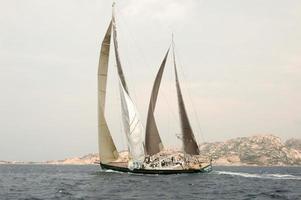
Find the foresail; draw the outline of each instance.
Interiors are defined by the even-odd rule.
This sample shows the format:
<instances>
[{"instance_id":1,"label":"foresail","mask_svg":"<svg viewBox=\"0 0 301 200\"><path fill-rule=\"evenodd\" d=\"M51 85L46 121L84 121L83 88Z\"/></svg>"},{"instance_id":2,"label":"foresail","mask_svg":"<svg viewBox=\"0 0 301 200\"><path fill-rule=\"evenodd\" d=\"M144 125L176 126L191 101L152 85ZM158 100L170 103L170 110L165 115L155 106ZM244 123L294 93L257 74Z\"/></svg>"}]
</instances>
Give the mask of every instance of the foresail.
<instances>
[{"instance_id":1,"label":"foresail","mask_svg":"<svg viewBox=\"0 0 301 200\"><path fill-rule=\"evenodd\" d=\"M128 142L129 151L129 155L134 162L143 162L145 153L144 152L143 139L144 130L137 111L136 107L130 97L124 74L121 63L120 58L118 46L117 34L115 16L113 7L112 23L113 31L113 36L115 55L116 62L118 74L120 82L120 92L122 107L122 115L124 128Z\"/></svg>"},{"instance_id":2,"label":"foresail","mask_svg":"<svg viewBox=\"0 0 301 200\"><path fill-rule=\"evenodd\" d=\"M147 155L153 155L159 152L163 149L163 146L158 130L154 116L154 114L157 98L160 85L167 58L169 52L169 48L162 62L158 72L153 86L149 105L148 112L146 128L145 143L145 147Z\"/></svg>"},{"instance_id":3,"label":"foresail","mask_svg":"<svg viewBox=\"0 0 301 200\"><path fill-rule=\"evenodd\" d=\"M111 22L108 28L105 36L102 43L99 62L98 73L98 139L99 151L100 161L103 163L107 163L117 159L118 157L118 153L116 149L115 145L112 139L107 123L105 119L105 103L106 93L107 77L109 57L111 36L112 22Z\"/></svg>"},{"instance_id":4,"label":"foresail","mask_svg":"<svg viewBox=\"0 0 301 200\"><path fill-rule=\"evenodd\" d=\"M126 135L128 142L129 152L131 156L131 159L135 162L143 162L145 156L143 142L144 138L144 130L137 110L136 107L130 97L127 93L122 85L121 81L119 85L120 87L120 92L122 108L122 115L124 127L126 134Z\"/></svg>"},{"instance_id":5,"label":"foresail","mask_svg":"<svg viewBox=\"0 0 301 200\"><path fill-rule=\"evenodd\" d=\"M181 124L182 134L182 138L184 150L185 153L192 155L198 155L200 152L192 129L188 118L182 94L178 77L177 69L176 65L174 47L173 49L173 53L174 69L175 73L176 85L177 94L179 111Z\"/></svg>"}]
</instances>

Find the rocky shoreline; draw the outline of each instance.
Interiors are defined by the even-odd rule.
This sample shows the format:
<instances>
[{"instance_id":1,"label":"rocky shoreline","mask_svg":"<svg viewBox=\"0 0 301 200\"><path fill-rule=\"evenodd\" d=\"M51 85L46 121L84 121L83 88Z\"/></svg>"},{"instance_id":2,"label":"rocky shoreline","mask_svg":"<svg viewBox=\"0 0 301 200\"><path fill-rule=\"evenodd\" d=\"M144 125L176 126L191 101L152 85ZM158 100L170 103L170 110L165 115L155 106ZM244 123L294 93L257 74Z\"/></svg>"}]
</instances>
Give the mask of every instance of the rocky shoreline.
<instances>
[{"instance_id":1,"label":"rocky shoreline","mask_svg":"<svg viewBox=\"0 0 301 200\"><path fill-rule=\"evenodd\" d=\"M228 140L224 142L202 143L200 146L201 155L210 156L213 161L213 165L218 166L301 166L301 139L290 139L284 142L279 138L273 135L256 135L258 136L242 137ZM54 160L43 162L29 162L7 161L0 161L0 164L38 164L61 165L91 165L99 163L99 158L97 153L92 153L81 157L76 157L59 160ZM120 157L126 159L127 155L127 152L120 152ZM175 153L178 151L169 149L169 153Z\"/></svg>"}]
</instances>

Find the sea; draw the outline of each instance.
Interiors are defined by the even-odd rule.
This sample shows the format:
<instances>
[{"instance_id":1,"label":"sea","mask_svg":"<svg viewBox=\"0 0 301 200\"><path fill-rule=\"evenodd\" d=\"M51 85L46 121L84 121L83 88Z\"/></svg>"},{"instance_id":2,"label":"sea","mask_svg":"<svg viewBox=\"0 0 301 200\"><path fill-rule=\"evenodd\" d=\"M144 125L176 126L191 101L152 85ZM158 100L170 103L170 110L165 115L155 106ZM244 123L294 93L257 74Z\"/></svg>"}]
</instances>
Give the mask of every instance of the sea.
<instances>
[{"instance_id":1,"label":"sea","mask_svg":"<svg viewBox=\"0 0 301 200\"><path fill-rule=\"evenodd\" d=\"M212 172L207 174L189 174L167 175L141 175L102 170L96 165L0 165L0 199L80 199L106 199L110 200L129 199L154 199L158 200L165 199L229 199L233 200L250 199L301 199L301 167L214 167Z\"/></svg>"}]
</instances>

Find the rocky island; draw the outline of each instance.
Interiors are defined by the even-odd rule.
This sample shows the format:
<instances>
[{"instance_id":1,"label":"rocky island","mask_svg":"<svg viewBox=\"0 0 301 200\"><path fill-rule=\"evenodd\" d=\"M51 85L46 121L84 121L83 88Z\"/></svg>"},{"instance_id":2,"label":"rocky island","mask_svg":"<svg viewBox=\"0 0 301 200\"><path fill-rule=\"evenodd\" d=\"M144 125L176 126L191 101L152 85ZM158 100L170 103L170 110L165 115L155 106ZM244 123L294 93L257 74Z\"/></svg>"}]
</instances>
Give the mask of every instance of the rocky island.
<instances>
[{"instance_id":1,"label":"rocky island","mask_svg":"<svg viewBox=\"0 0 301 200\"><path fill-rule=\"evenodd\" d=\"M271 135L259 135L257 136L236 138L224 142L204 143L200 145L200 149L202 154L212 155L213 162L217 165L247 165L270 166L300 165L301 165L301 139L290 139L285 142L281 141L281 139L275 136Z\"/></svg>"}]
</instances>

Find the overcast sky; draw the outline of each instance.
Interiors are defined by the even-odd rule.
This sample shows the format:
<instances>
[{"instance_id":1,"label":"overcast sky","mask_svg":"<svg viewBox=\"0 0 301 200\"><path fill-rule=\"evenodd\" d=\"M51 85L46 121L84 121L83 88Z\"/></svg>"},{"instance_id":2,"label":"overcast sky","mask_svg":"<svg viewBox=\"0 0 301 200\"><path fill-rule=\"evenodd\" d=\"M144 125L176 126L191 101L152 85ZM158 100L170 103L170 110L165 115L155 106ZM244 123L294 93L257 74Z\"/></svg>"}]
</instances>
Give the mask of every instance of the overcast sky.
<instances>
[{"instance_id":1,"label":"overcast sky","mask_svg":"<svg viewBox=\"0 0 301 200\"><path fill-rule=\"evenodd\" d=\"M174 32L181 82L188 112L198 142L209 141L220 141L231 138L259 134L273 134L282 138L301 137L301 0L227 0L117 0L116 10L121 56L126 78L132 95L138 107L142 119L145 124L148 103L155 75L171 40L171 33ZM111 17L111 1L105 0L5 0L0 1L0 160L29 160L38 161L77 156L92 152L97 152L97 68L100 45ZM165 70L156 113L156 118L165 146L180 146L180 142L174 135L179 133L173 70L169 59ZM107 118L114 139L119 149L125 148L125 137L121 130L120 107L114 59L111 59L108 91Z\"/></svg>"}]
</instances>

